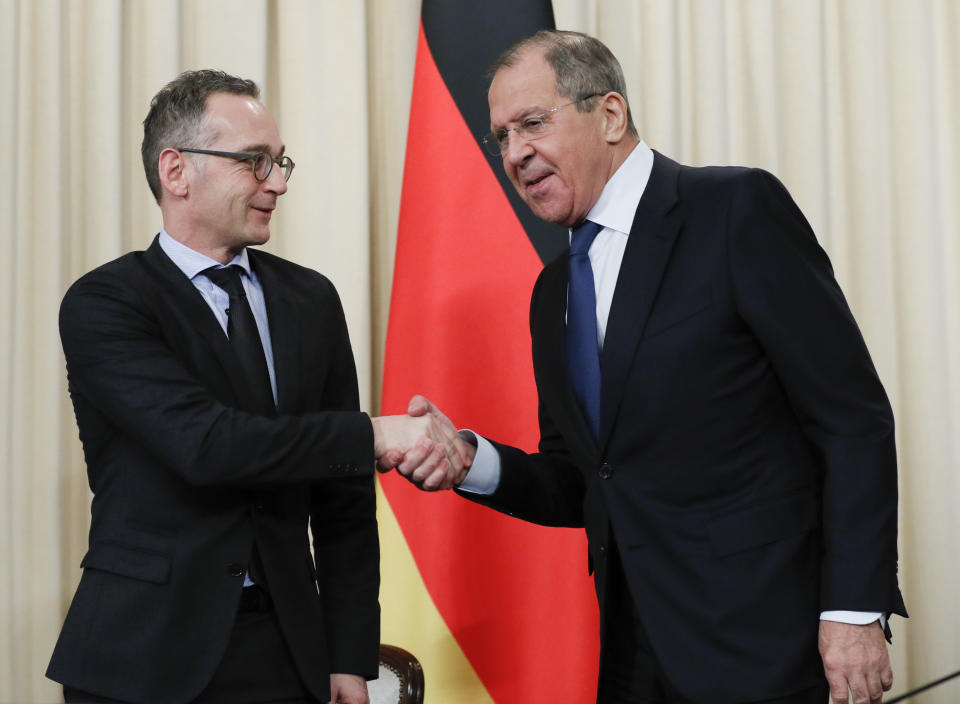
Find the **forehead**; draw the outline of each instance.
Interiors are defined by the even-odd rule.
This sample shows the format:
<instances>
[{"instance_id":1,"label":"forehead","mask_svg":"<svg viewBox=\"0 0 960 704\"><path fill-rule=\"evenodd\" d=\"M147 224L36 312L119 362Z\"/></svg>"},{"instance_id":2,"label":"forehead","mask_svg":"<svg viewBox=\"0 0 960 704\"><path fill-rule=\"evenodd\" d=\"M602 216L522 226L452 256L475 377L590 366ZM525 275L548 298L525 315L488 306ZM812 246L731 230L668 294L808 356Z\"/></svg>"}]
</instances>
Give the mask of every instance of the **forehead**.
<instances>
[{"instance_id":1,"label":"forehead","mask_svg":"<svg viewBox=\"0 0 960 704\"><path fill-rule=\"evenodd\" d=\"M495 75L488 92L491 125L500 126L519 119L527 114L547 110L557 105L560 97L556 89L556 78L552 68L539 50L529 50L520 56L513 66L501 68Z\"/></svg>"},{"instance_id":2,"label":"forehead","mask_svg":"<svg viewBox=\"0 0 960 704\"><path fill-rule=\"evenodd\" d=\"M205 110L208 124L217 136L217 142L223 144L229 142L233 148L240 148L244 145L266 145L279 148L281 142L275 120L265 106L252 96L223 93L214 93L208 97Z\"/></svg>"}]
</instances>

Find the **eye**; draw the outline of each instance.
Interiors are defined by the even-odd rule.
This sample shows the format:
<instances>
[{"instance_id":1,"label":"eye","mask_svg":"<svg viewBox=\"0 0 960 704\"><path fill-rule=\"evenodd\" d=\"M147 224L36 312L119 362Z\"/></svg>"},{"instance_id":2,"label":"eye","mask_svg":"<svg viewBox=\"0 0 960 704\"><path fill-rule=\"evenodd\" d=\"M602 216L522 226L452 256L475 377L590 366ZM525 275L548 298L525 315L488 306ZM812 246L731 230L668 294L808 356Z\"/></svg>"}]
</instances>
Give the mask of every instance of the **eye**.
<instances>
[{"instance_id":1,"label":"eye","mask_svg":"<svg viewBox=\"0 0 960 704\"><path fill-rule=\"evenodd\" d=\"M258 180L264 180L272 166L270 155L262 152L259 152L255 154L253 161L254 173Z\"/></svg>"},{"instance_id":2,"label":"eye","mask_svg":"<svg viewBox=\"0 0 960 704\"><path fill-rule=\"evenodd\" d=\"M508 142L508 130L504 129L500 129L493 132L493 136L497 143L502 146L506 145Z\"/></svg>"},{"instance_id":3,"label":"eye","mask_svg":"<svg viewBox=\"0 0 960 704\"><path fill-rule=\"evenodd\" d=\"M533 116L524 119L521 124L521 130L526 133L537 134L543 130L545 126L545 119L541 116Z\"/></svg>"}]
</instances>

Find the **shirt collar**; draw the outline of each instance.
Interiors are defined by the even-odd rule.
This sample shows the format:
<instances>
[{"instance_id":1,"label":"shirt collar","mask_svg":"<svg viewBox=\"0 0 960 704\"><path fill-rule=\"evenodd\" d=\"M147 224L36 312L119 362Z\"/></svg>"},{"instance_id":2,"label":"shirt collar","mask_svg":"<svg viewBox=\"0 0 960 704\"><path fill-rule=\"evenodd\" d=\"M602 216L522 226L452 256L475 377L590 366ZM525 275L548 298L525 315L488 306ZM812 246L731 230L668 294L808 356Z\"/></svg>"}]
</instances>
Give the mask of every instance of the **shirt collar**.
<instances>
[{"instance_id":1,"label":"shirt collar","mask_svg":"<svg viewBox=\"0 0 960 704\"><path fill-rule=\"evenodd\" d=\"M612 230L629 236L638 205L649 179L652 170L654 157L653 151L641 140L620 166L604 187L599 198L587 215L587 219Z\"/></svg>"},{"instance_id":2,"label":"shirt collar","mask_svg":"<svg viewBox=\"0 0 960 704\"><path fill-rule=\"evenodd\" d=\"M219 262L183 244L172 237L163 227L159 235L158 241L161 248L164 252L190 280L206 269L215 266L221 266ZM247 250L245 248L226 266L237 265L243 268L249 278L251 272Z\"/></svg>"}]
</instances>

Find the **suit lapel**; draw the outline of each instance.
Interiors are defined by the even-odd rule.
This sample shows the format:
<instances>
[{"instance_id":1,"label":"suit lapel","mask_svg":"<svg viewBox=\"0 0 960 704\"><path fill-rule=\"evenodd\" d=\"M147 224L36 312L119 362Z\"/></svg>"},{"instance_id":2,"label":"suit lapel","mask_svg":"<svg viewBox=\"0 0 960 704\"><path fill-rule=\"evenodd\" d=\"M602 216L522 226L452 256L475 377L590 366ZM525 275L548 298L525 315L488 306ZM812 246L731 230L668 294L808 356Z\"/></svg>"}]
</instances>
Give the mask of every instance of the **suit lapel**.
<instances>
[{"instance_id":1,"label":"suit lapel","mask_svg":"<svg viewBox=\"0 0 960 704\"><path fill-rule=\"evenodd\" d=\"M168 308L172 308L178 316L186 317L186 328L206 342L229 381L230 387L241 408L255 408L257 401L250 394L250 387L230 342L207 303L193 284L164 252L156 238L144 254L144 259L169 298Z\"/></svg>"},{"instance_id":2,"label":"suit lapel","mask_svg":"<svg viewBox=\"0 0 960 704\"><path fill-rule=\"evenodd\" d=\"M269 258L258 251L248 249L251 265L260 281L263 290L269 324L277 391L278 411L283 412L293 412L297 396L300 362L299 356L301 332L297 310L297 303L276 263L278 260Z\"/></svg>"},{"instance_id":3,"label":"suit lapel","mask_svg":"<svg viewBox=\"0 0 960 704\"><path fill-rule=\"evenodd\" d=\"M190 328L206 341L228 373L238 365L228 339L206 302L193 284L164 252L156 238L144 254L144 259L157 276L157 280L169 296L171 306L188 319ZM236 386L240 380L239 375L230 379Z\"/></svg>"},{"instance_id":4,"label":"suit lapel","mask_svg":"<svg viewBox=\"0 0 960 704\"><path fill-rule=\"evenodd\" d=\"M610 312L601 359L602 379L601 420L601 448L606 444L622 399L631 365L667 265L680 225L680 220L677 212L679 165L656 152L650 178L639 203L620 269Z\"/></svg>"}]
</instances>

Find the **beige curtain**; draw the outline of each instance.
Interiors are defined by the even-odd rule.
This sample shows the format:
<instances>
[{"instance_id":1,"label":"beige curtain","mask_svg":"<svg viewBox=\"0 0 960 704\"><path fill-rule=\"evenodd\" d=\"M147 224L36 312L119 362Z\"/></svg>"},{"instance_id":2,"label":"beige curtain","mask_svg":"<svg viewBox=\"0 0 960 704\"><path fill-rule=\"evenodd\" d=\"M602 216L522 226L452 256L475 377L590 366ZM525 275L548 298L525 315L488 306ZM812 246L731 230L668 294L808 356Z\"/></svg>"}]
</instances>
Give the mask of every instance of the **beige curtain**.
<instances>
[{"instance_id":1,"label":"beige curtain","mask_svg":"<svg viewBox=\"0 0 960 704\"><path fill-rule=\"evenodd\" d=\"M42 675L76 581L86 541L89 494L65 381L56 323L59 300L69 283L83 272L128 250L145 247L161 224L139 166L140 125L153 92L184 68L217 67L258 80L298 169L276 219L271 250L330 275L343 297L368 410L377 407L419 12L418 0L0 0L0 363L0 702L55 702L60 691ZM960 525L955 505L960 496L960 239L960 2L946 0L553 0L558 27L588 31L606 41L623 62L632 107L642 136L656 149L687 163L748 164L770 169L786 183L830 254L895 408L901 465L901 578L912 619L894 621L896 692L960 668L960 571L951 560ZM915 699L924 704L960 700L960 683Z\"/></svg>"}]
</instances>

